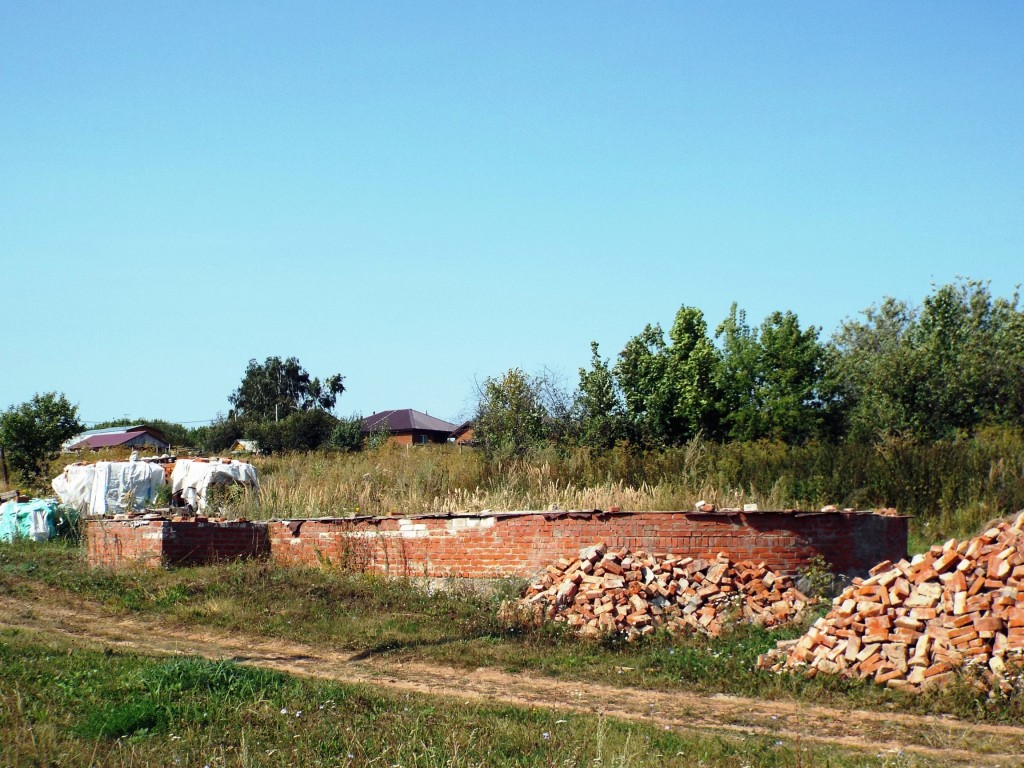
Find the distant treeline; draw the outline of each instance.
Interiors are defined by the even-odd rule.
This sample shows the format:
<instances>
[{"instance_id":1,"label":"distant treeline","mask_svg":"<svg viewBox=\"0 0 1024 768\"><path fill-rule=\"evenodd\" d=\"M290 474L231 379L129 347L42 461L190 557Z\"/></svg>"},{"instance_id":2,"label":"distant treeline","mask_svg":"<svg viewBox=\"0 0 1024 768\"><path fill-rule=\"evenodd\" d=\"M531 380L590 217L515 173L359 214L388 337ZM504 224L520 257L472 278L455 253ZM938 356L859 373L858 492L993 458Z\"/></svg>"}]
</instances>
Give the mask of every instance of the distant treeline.
<instances>
[{"instance_id":1,"label":"distant treeline","mask_svg":"<svg viewBox=\"0 0 1024 768\"><path fill-rule=\"evenodd\" d=\"M858 318L847 321L826 341L816 327L802 327L794 312L773 312L756 328L736 306L711 334L700 309L682 306L667 334L658 324L648 325L627 343L613 361L602 357L594 341L590 368L580 369L577 389L567 396L547 374L528 375L517 368L485 380L480 391L476 435L487 452L494 455L520 454L541 443L574 444L605 450L623 442L647 448L683 445L697 437L717 442L770 440L798 446L809 441L872 443L895 436L924 441L963 437L985 426L1024 427L1024 318L1015 295L1009 299L992 297L987 282L965 281L936 287L918 308L888 297Z\"/></svg>"}]
</instances>

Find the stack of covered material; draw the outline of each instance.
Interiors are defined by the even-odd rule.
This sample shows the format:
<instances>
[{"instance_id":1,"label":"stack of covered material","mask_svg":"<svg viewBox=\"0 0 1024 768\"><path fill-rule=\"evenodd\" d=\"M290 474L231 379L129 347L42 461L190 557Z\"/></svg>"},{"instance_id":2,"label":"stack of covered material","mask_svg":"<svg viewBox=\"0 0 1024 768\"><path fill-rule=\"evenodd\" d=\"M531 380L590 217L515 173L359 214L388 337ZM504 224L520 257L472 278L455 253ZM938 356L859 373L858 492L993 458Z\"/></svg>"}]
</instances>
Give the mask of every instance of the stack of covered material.
<instances>
[{"instance_id":1,"label":"stack of covered material","mask_svg":"<svg viewBox=\"0 0 1024 768\"><path fill-rule=\"evenodd\" d=\"M779 644L779 648L761 657L759 666L773 670L796 669L870 679L889 686L914 689L951 680L957 667L975 671L986 684L1006 688L1008 672L1020 663L1024 648L1024 511L1011 522L1000 523L965 542L950 541L908 561L882 563L871 570L869 579L857 580L835 600L831 611L798 640Z\"/></svg>"},{"instance_id":2,"label":"stack of covered material","mask_svg":"<svg viewBox=\"0 0 1024 768\"><path fill-rule=\"evenodd\" d=\"M200 513L206 513L208 491L211 487L236 485L251 490L259 490L259 484L257 472L254 466L246 462L228 459L179 459L175 464L171 474L172 498Z\"/></svg>"},{"instance_id":3,"label":"stack of covered material","mask_svg":"<svg viewBox=\"0 0 1024 768\"><path fill-rule=\"evenodd\" d=\"M101 461L93 464L79 463L68 465L51 483L60 501L69 507L87 515L96 516L133 510L140 510L152 505L157 499L161 488L166 484L165 474L162 466L140 461L111 462Z\"/></svg>"},{"instance_id":4,"label":"stack of covered material","mask_svg":"<svg viewBox=\"0 0 1024 768\"><path fill-rule=\"evenodd\" d=\"M537 607L548 617L565 623L586 635L618 631L629 637L650 634L660 627L673 631L695 630L717 636L729 618L758 622L771 626L795 620L808 604L808 598L795 588L791 578L768 571L763 563L748 561L733 563L725 552L712 561L640 551L632 552L627 548L609 550L603 543L584 550L574 561L564 558L548 568L543 576L529 587L519 604L532 608Z\"/></svg>"},{"instance_id":5,"label":"stack of covered material","mask_svg":"<svg viewBox=\"0 0 1024 768\"><path fill-rule=\"evenodd\" d=\"M30 499L20 500L16 498L0 504L0 542L12 542L18 540L42 542L60 535L67 535L71 533L78 517L75 512L62 506L54 499Z\"/></svg>"}]
</instances>

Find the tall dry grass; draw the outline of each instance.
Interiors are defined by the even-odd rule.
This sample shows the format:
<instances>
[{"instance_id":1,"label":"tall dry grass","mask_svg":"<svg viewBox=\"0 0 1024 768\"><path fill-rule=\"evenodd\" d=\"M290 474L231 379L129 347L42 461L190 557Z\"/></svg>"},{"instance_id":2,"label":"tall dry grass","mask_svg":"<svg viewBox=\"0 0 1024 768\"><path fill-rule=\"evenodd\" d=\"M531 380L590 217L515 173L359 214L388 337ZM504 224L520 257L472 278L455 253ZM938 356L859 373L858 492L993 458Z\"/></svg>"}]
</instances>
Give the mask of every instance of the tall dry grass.
<instances>
[{"instance_id":1,"label":"tall dry grass","mask_svg":"<svg viewBox=\"0 0 1024 768\"><path fill-rule=\"evenodd\" d=\"M816 509L826 504L858 508L893 507L915 518L914 530L921 544L974 532L990 519L1024 508L1024 433L1002 428L982 431L969 438L927 443L892 439L873 445L813 443L797 446L766 442L717 444L697 439L684 446L648 451L625 445L606 451L550 446L518 459L490 460L477 451L449 445L413 446L389 445L356 453L282 454L252 459L260 472L261 488L257 497L238 496L227 499L227 513L251 518L418 514L468 511L542 509L555 505L563 509L606 509L613 506L635 511L690 509L701 498L724 508L755 502L763 509ZM115 452L90 455L89 460L124 458ZM75 457L66 457L51 467L51 477Z\"/></svg>"},{"instance_id":2,"label":"tall dry grass","mask_svg":"<svg viewBox=\"0 0 1024 768\"><path fill-rule=\"evenodd\" d=\"M859 445L751 443L716 444L698 440L682 447L647 452L623 445L605 452L548 447L523 458L489 461L480 453L451 446L385 447L356 454L317 454L273 456L256 460L262 484L258 506L250 500L244 512L261 517L380 515L549 508L580 509L619 507L636 511L690 509L701 498L724 508L755 502L763 509L816 509L826 504L858 508L893 507L916 518L922 531L934 537L971 533L988 520L1024 508L1024 434L1001 429L981 433L972 438L934 443L891 440L872 446Z\"/></svg>"}]
</instances>

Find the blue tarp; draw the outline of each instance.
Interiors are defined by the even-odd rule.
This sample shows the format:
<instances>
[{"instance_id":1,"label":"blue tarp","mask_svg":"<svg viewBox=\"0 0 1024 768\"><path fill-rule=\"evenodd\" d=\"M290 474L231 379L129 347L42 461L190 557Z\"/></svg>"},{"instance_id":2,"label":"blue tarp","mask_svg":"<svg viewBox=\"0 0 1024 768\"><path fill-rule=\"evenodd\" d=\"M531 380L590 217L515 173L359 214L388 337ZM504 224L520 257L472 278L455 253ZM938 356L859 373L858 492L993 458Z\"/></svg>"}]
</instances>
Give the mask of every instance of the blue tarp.
<instances>
[{"instance_id":1,"label":"blue tarp","mask_svg":"<svg viewBox=\"0 0 1024 768\"><path fill-rule=\"evenodd\" d=\"M55 499L34 499L26 502L10 501L0 504L0 542L10 542L16 539L27 539L35 541L46 541L59 535L64 535L72 530L77 514L64 507Z\"/></svg>"}]
</instances>

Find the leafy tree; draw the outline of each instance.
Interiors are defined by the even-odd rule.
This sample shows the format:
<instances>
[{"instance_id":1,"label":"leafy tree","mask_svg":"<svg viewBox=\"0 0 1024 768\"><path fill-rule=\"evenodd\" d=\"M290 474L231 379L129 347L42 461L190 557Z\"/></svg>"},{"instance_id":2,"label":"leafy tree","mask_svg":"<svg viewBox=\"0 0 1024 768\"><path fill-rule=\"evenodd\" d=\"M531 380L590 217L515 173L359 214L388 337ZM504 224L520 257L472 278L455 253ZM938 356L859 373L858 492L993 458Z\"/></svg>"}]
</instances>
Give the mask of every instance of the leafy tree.
<instances>
[{"instance_id":1,"label":"leafy tree","mask_svg":"<svg viewBox=\"0 0 1024 768\"><path fill-rule=\"evenodd\" d=\"M378 421L374 428L367 434L366 441L366 446L371 449L378 449L390 444L392 436L388 417L384 417ZM360 434L362 425L360 423Z\"/></svg>"},{"instance_id":2,"label":"leafy tree","mask_svg":"<svg viewBox=\"0 0 1024 768\"><path fill-rule=\"evenodd\" d=\"M707 327L701 310L683 305L677 313L667 344L660 325L647 325L642 333L630 340L619 355L614 373L622 391L633 436L645 442L679 444L701 433L714 435L717 431L718 375L719 355L707 334Z\"/></svg>"},{"instance_id":3,"label":"leafy tree","mask_svg":"<svg viewBox=\"0 0 1024 768\"><path fill-rule=\"evenodd\" d=\"M574 405L580 443L595 448L609 448L625 437L625 419L622 402L613 373L606 359L601 358L597 341L591 343L592 358L590 371L581 367L579 374L580 380Z\"/></svg>"},{"instance_id":4,"label":"leafy tree","mask_svg":"<svg viewBox=\"0 0 1024 768\"><path fill-rule=\"evenodd\" d=\"M47 470L49 461L57 455L63 443L83 431L84 427L78 420L77 407L71 404L62 393L35 394L30 401L8 408L0 417L0 443L4 448L8 463L26 479L34 479Z\"/></svg>"},{"instance_id":5,"label":"leafy tree","mask_svg":"<svg viewBox=\"0 0 1024 768\"><path fill-rule=\"evenodd\" d=\"M701 434L714 435L717 431L717 406L719 399L717 383L720 357L707 333L707 325L700 310L683 306L678 312L669 335L672 343L668 349L670 384L673 399L672 415L674 419L673 442L682 442Z\"/></svg>"},{"instance_id":6,"label":"leafy tree","mask_svg":"<svg viewBox=\"0 0 1024 768\"><path fill-rule=\"evenodd\" d=\"M574 402L572 394L564 384L563 378L555 371L546 367L539 374L529 377L536 392L543 415L545 438L557 442L570 439L574 436L576 424L573 414Z\"/></svg>"},{"instance_id":7,"label":"leafy tree","mask_svg":"<svg viewBox=\"0 0 1024 768\"><path fill-rule=\"evenodd\" d=\"M927 372L932 395L930 413L923 420L926 434L940 436L959 430L968 430L985 423L1006 422L1024 424L1024 384L1024 315L1017 308L1017 295L1010 300L993 299L986 283L975 281L962 281L957 284L941 286L924 300L914 340Z\"/></svg>"},{"instance_id":8,"label":"leafy tree","mask_svg":"<svg viewBox=\"0 0 1024 768\"><path fill-rule=\"evenodd\" d=\"M295 412L281 422L284 434L284 446L285 450L302 451L308 451L317 450L328 445L331 437L338 425L339 421L335 416L322 410L312 410Z\"/></svg>"},{"instance_id":9,"label":"leafy tree","mask_svg":"<svg viewBox=\"0 0 1024 768\"><path fill-rule=\"evenodd\" d=\"M267 453L274 453L282 451L312 451L327 446L339 422L337 418L330 414L320 410L297 411L278 421L251 422L247 427L247 437L255 439L261 450Z\"/></svg>"},{"instance_id":10,"label":"leafy tree","mask_svg":"<svg viewBox=\"0 0 1024 768\"><path fill-rule=\"evenodd\" d=\"M642 442L658 442L664 439L669 430L669 415L671 410L666 382L666 363L664 334L659 324L647 324L641 333L629 340L619 355L613 371L623 394L631 437Z\"/></svg>"},{"instance_id":11,"label":"leafy tree","mask_svg":"<svg viewBox=\"0 0 1024 768\"><path fill-rule=\"evenodd\" d=\"M831 342L830 384L843 404L843 413L851 438L865 441L889 434L904 434L923 439L937 439L986 424L1024 426L1024 320L1016 293L1011 299L993 298L987 283L967 280L936 287L918 309L890 297L864 311L862 320L845 321Z\"/></svg>"},{"instance_id":12,"label":"leafy tree","mask_svg":"<svg viewBox=\"0 0 1024 768\"><path fill-rule=\"evenodd\" d=\"M775 312L764 320L758 331L749 327L744 313L733 304L729 317L718 327L717 336L722 339L722 362L720 377L722 420L728 437L737 440L775 439L790 442L799 442L818 435L821 431L823 415L822 397L825 351L818 339L818 330L812 326L801 331L796 314Z\"/></svg>"},{"instance_id":13,"label":"leafy tree","mask_svg":"<svg viewBox=\"0 0 1024 768\"><path fill-rule=\"evenodd\" d=\"M219 418L208 426L196 430L197 441L203 450L213 453L219 453L228 450L237 440L250 438L246 433L245 425L239 420L232 418ZM261 444L260 449L265 450Z\"/></svg>"},{"instance_id":14,"label":"leafy tree","mask_svg":"<svg viewBox=\"0 0 1024 768\"><path fill-rule=\"evenodd\" d=\"M360 450L362 446L362 435L361 431L362 419L358 414L346 419L339 419L332 432L328 441L331 447L341 451L354 452Z\"/></svg>"},{"instance_id":15,"label":"leafy tree","mask_svg":"<svg viewBox=\"0 0 1024 768\"><path fill-rule=\"evenodd\" d=\"M722 343L722 365L720 369L721 409L723 426L728 437L742 440L763 437L758 394L761 363L760 347L756 330L751 328L747 322L745 310L740 310L734 302L728 318L719 325L715 335Z\"/></svg>"},{"instance_id":16,"label":"leafy tree","mask_svg":"<svg viewBox=\"0 0 1024 768\"><path fill-rule=\"evenodd\" d=\"M239 388L228 397L233 408L231 417L252 421L266 421L282 419L295 412L314 410L330 411L334 408L338 397L344 390L344 378L339 374L332 375L322 381L309 375L294 356L282 361L280 357L268 357L262 364L255 360L250 360Z\"/></svg>"},{"instance_id":17,"label":"leafy tree","mask_svg":"<svg viewBox=\"0 0 1024 768\"><path fill-rule=\"evenodd\" d=\"M538 380L527 375L520 368L514 368L499 377L486 378L480 389L475 419L475 434L485 452L493 456L523 455L530 448L544 441L547 436L546 420L547 413L542 403L541 385Z\"/></svg>"}]
</instances>

